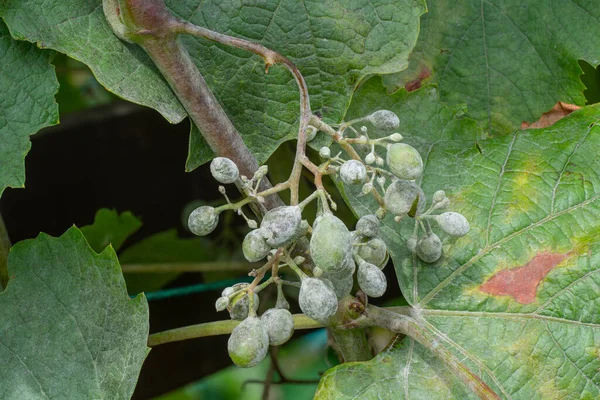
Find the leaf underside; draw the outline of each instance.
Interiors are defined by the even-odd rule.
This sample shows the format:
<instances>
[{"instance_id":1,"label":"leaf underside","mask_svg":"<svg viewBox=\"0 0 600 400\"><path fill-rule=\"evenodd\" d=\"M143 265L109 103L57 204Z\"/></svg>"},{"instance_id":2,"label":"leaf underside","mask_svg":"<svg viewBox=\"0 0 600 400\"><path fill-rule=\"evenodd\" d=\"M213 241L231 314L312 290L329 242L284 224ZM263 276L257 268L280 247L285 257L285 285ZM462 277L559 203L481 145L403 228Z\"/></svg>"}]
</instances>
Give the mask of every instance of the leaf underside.
<instances>
[{"instance_id":1,"label":"leaf underside","mask_svg":"<svg viewBox=\"0 0 600 400\"><path fill-rule=\"evenodd\" d=\"M449 237L433 226L444 243L444 256L434 264L422 263L408 251L404 242L413 233L413 220L395 223L392 215L385 218L382 236L390 249L401 289L423 325L503 399L561 399L598 398L600 393L600 160L596 155L600 144L600 106L588 106L545 129L521 131L496 139L474 142L480 134L473 121L462 117L464 108L441 106L435 87L428 86L410 94L403 90L387 97L378 78L366 83L355 96L349 113L353 118L383 107L397 112L401 119L401 130L406 142L416 147L423 157L426 167L421 184L429 200L436 190L444 189L451 201L451 210L465 214L472 228L467 236L458 239ZM458 382L438 378L446 384L446 392L428 392L427 387L413 384L431 372L431 366L424 367L408 355L419 348L407 340L379 357L392 357L406 371L403 380L393 383L384 380L392 371L380 371L361 388L368 394L356 398L385 398L390 384L399 392L410 391L410 398L463 398L453 392ZM379 358L374 363L349 367L343 365L326 374L321 384L323 398L333 397L359 373L384 369ZM357 197L359 189L346 187L345 194L358 215L372 213L377 207L365 197ZM370 127L371 137L382 136Z\"/></svg>"},{"instance_id":2,"label":"leaf underside","mask_svg":"<svg viewBox=\"0 0 600 400\"><path fill-rule=\"evenodd\" d=\"M0 91L2 95L2 102L0 106L0 197L6 187L24 187L25 179L25 170L24 159L30 148L29 136L34 134L41 128L58 123L58 107L54 100L54 95L58 89L58 84L53 68L50 63L52 52L40 50L30 43L18 42L12 38L4 22L0 19L0 64L2 68L0 72Z\"/></svg>"},{"instance_id":3,"label":"leaf underside","mask_svg":"<svg viewBox=\"0 0 600 400\"><path fill-rule=\"evenodd\" d=\"M339 122L345 113L355 86L368 74L399 72L408 65L408 56L416 42L419 29L419 17L425 10L424 0L364 0L348 2L314 0L299 2L292 0L275 0L256 2L229 0L188 1L172 0L165 2L176 16L222 33L255 41L280 52L296 63L305 77L310 90L312 109L330 121ZM140 47L124 43L114 36L105 20L100 0L87 1L37 0L29 1L7 0L1 8L13 35L18 38L38 42L42 47L55 49L83 62L89 66L100 83L112 92L130 101L155 108L172 122L179 122L187 115L160 74ZM249 53L191 37L182 37L190 54L253 154L262 164L283 141L295 138L297 118L299 114L298 89L290 74L283 67L273 66L266 75L262 59ZM193 130L187 169L192 170L213 156L197 130Z\"/></svg>"},{"instance_id":4,"label":"leaf underside","mask_svg":"<svg viewBox=\"0 0 600 400\"><path fill-rule=\"evenodd\" d=\"M585 104L584 87L579 77L582 73L577 60L585 60L594 66L600 64L600 9L596 0L471 0L456 2L429 0L428 4L429 12L422 17L422 26L417 45L411 56L409 67L403 72L386 77L388 89L419 87L423 78L438 85L442 100L450 104L468 103L469 116L477 120L485 130L494 135L507 134L520 127L522 122L535 122L558 101L581 105Z\"/></svg>"},{"instance_id":5,"label":"leaf underside","mask_svg":"<svg viewBox=\"0 0 600 400\"><path fill-rule=\"evenodd\" d=\"M88 245L81 231L74 227L57 239L41 233L36 239L19 242L11 250L9 258L9 282L5 291L0 294L0 388L0 399L129 399L133 393L141 366L149 350L146 345L149 327L147 302L143 295L129 299L116 255L110 247L98 255Z\"/></svg>"}]
</instances>

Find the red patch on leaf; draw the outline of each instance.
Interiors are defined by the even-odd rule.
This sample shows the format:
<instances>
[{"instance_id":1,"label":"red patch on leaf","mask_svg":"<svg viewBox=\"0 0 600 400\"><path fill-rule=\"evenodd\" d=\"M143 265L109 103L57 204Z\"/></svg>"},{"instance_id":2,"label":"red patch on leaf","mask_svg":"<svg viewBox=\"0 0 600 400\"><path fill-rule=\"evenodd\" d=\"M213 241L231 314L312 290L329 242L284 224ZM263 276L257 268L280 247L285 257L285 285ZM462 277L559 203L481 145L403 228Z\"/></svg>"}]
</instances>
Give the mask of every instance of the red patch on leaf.
<instances>
[{"instance_id":1,"label":"red patch on leaf","mask_svg":"<svg viewBox=\"0 0 600 400\"><path fill-rule=\"evenodd\" d=\"M512 296L518 303L527 304L534 302L536 298L537 288L539 284L550 271L567 258L567 254L555 253L540 253L523 266L498 272L487 281L479 287L480 291L497 296Z\"/></svg>"},{"instance_id":2,"label":"red patch on leaf","mask_svg":"<svg viewBox=\"0 0 600 400\"><path fill-rule=\"evenodd\" d=\"M428 68L424 67L425 68L422 68L417 78L413 80L406 83L404 87L409 92L410 92L414 91L420 88L422 84L422 81L430 77L431 76L431 72Z\"/></svg>"}]
</instances>

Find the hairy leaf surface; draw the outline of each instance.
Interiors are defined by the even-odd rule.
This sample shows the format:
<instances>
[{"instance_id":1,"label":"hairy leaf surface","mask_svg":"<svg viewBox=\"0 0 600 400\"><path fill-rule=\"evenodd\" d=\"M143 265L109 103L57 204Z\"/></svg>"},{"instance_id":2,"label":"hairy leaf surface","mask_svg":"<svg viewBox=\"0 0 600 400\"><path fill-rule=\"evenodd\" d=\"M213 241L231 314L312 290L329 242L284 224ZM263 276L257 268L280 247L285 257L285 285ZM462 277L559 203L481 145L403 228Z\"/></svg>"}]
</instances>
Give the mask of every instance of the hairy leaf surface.
<instances>
[{"instance_id":1,"label":"hairy leaf surface","mask_svg":"<svg viewBox=\"0 0 600 400\"><path fill-rule=\"evenodd\" d=\"M129 299L116 255L110 247L98 255L88 245L81 231L74 227L57 239L41 233L36 239L19 242L11 250L9 257L9 282L5 291L0 294L0 387L0 399L129 399L133 392L141 366L149 350L146 345L148 334L148 307L144 295Z\"/></svg>"},{"instance_id":2,"label":"hairy leaf surface","mask_svg":"<svg viewBox=\"0 0 600 400\"><path fill-rule=\"evenodd\" d=\"M17 41L12 38L4 22L0 19L0 64L2 68L0 72L0 86L2 94L2 102L0 106L0 197L6 187L24 187L25 179L25 170L24 159L31 146L29 136L34 134L43 127L58 123L58 107L54 100L54 95L58 89L58 83L50 62L53 52L40 50L34 45Z\"/></svg>"},{"instance_id":3,"label":"hairy leaf surface","mask_svg":"<svg viewBox=\"0 0 600 400\"><path fill-rule=\"evenodd\" d=\"M391 251L401 289L414 310L414 316L437 338L438 344L447 347L503 399L542 399L597 398L600 394L600 179L600 159L596 156L600 143L600 106L588 106L545 129L521 131L499 138L475 142L477 131L471 120L461 118L462 109L444 107L439 104L435 88L429 86L410 94L403 90L387 98L378 80L370 80L356 96L351 110L362 115L378 108L389 108L401 116L401 130L406 142L418 148L426 164L422 186L429 200L437 189L445 189L452 204L450 209L464 214L470 222L471 230L467 236L457 239L443 234L434 224L433 228L443 240L444 256L435 264L425 264L407 250L405 240L412 234L413 222L408 217L396 224L391 216L386 217L383 235ZM356 189L346 188L346 194L355 210L362 215L377 208L362 197L356 197ZM406 384L421 377L421 368L414 369L409 362ZM351 379L350 369L343 366L336 371L337 379ZM381 392L371 386L372 398ZM376 382L372 386L384 388L384 383ZM402 348L397 357L407 357ZM444 395L430 398L449 398Z\"/></svg>"},{"instance_id":4,"label":"hairy leaf surface","mask_svg":"<svg viewBox=\"0 0 600 400\"><path fill-rule=\"evenodd\" d=\"M419 28L419 17L425 10L424 0L362 0L353 2L276 0L249 2L235 0L181 1L172 0L165 2L178 17L223 33L251 40L272 48L296 62L304 76L310 89L312 108L331 121L338 122L345 112L356 84L367 74L396 72L406 68L408 55L416 42ZM137 46L123 43L113 34L105 20L100 0L46 1L40 0L26 1L8 0L4 6L4 15L14 35L67 54L87 64L101 83L111 91L128 100L155 108L173 123L184 118L185 112L143 50ZM267 75L261 58L243 51L192 38L187 36L184 40L191 55L210 86L259 162L264 162L280 143L296 136L295 125L299 114L298 89L290 74L283 67L273 66ZM193 135L187 169L191 170L210 159L210 153L197 130L192 130Z\"/></svg>"},{"instance_id":5,"label":"hairy leaf surface","mask_svg":"<svg viewBox=\"0 0 600 400\"><path fill-rule=\"evenodd\" d=\"M577 61L583 59L595 66L600 63L600 8L595 0L471 0L456 2L433 0L428 2L429 12L422 17L422 29L408 69L402 73L389 77L388 86L412 88L419 87L421 79L426 78L438 84L441 98L451 104L468 103L469 116L475 118L492 135L507 134L520 127L522 121L535 122L558 101L580 105L585 104L584 87L579 77L582 72Z\"/></svg>"}]
</instances>

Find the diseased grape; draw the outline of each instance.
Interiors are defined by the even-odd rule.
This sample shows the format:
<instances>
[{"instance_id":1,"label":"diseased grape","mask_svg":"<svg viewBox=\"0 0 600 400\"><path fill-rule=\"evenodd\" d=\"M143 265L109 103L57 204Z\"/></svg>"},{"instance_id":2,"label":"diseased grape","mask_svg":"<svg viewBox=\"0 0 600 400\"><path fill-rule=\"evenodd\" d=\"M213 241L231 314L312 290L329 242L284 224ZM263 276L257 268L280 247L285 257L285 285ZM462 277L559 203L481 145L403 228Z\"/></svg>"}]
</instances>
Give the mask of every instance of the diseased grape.
<instances>
[{"instance_id":1,"label":"diseased grape","mask_svg":"<svg viewBox=\"0 0 600 400\"><path fill-rule=\"evenodd\" d=\"M268 255L271 250L271 246L266 242L261 232L258 228L248 233L244 239L242 245L242 250L245 258L250 262L255 262L259 261L263 259Z\"/></svg>"},{"instance_id":2,"label":"diseased grape","mask_svg":"<svg viewBox=\"0 0 600 400\"><path fill-rule=\"evenodd\" d=\"M359 219L356 225L356 231L360 234L367 237L373 237L377 235L379 231L380 227L380 222L378 218L374 215L365 215Z\"/></svg>"},{"instance_id":3,"label":"diseased grape","mask_svg":"<svg viewBox=\"0 0 600 400\"><path fill-rule=\"evenodd\" d=\"M262 220L260 230L267 243L274 248L287 244L296 238L301 229L301 209L296 206L283 206L273 209L266 213Z\"/></svg>"},{"instance_id":4,"label":"diseased grape","mask_svg":"<svg viewBox=\"0 0 600 400\"><path fill-rule=\"evenodd\" d=\"M385 267L388 257L387 251L387 247L381 238L372 238L367 242L360 246L356 247L357 254L365 261L375 265L381 269Z\"/></svg>"},{"instance_id":5,"label":"diseased grape","mask_svg":"<svg viewBox=\"0 0 600 400\"><path fill-rule=\"evenodd\" d=\"M240 293L233 298L230 302L228 309L230 314L231 319L236 320L243 320L248 317L250 301L247 293ZM259 304L259 299L258 295L254 292L254 310L257 311Z\"/></svg>"},{"instance_id":6,"label":"diseased grape","mask_svg":"<svg viewBox=\"0 0 600 400\"><path fill-rule=\"evenodd\" d=\"M299 305L303 313L309 317L320 322L325 322L337 312L338 302L336 294L333 285L329 280L318 278L306 278L302 280L299 296Z\"/></svg>"},{"instance_id":7,"label":"diseased grape","mask_svg":"<svg viewBox=\"0 0 600 400\"><path fill-rule=\"evenodd\" d=\"M263 323L267 330L269 339L269 344L272 346L280 345L288 341L294 332L294 324L292 315L288 310L281 308L274 308L266 311L261 317Z\"/></svg>"},{"instance_id":8,"label":"diseased grape","mask_svg":"<svg viewBox=\"0 0 600 400\"><path fill-rule=\"evenodd\" d=\"M357 281L360 288L368 297L380 297L385 293L387 286L387 281L384 273L375 265L367 262L363 262L358 266L357 277Z\"/></svg>"},{"instance_id":9,"label":"diseased grape","mask_svg":"<svg viewBox=\"0 0 600 400\"><path fill-rule=\"evenodd\" d=\"M396 143L389 146L387 152L386 161L391 172L400 179L413 180L421 176L423 169L423 162L419 153L414 147L404 143Z\"/></svg>"},{"instance_id":10,"label":"diseased grape","mask_svg":"<svg viewBox=\"0 0 600 400\"><path fill-rule=\"evenodd\" d=\"M342 164L340 168L339 175L343 182L348 185L354 185L361 184L365 182L367 177L367 172L364 164L359 161L355 160L348 160Z\"/></svg>"},{"instance_id":11,"label":"diseased grape","mask_svg":"<svg viewBox=\"0 0 600 400\"><path fill-rule=\"evenodd\" d=\"M233 329L228 341L228 352L231 359L235 364L241 367L250 367L254 366L264 359L268 351L269 343L269 338L267 330L261 320L257 317L248 317Z\"/></svg>"},{"instance_id":12,"label":"diseased grape","mask_svg":"<svg viewBox=\"0 0 600 400\"><path fill-rule=\"evenodd\" d=\"M310 250L314 263L325 272L339 272L344 269L343 264L346 258L351 254L352 246L352 235L342 221L329 212L319 217L315 222L310 243Z\"/></svg>"},{"instance_id":13,"label":"diseased grape","mask_svg":"<svg viewBox=\"0 0 600 400\"><path fill-rule=\"evenodd\" d=\"M328 277L332 284L334 288L335 293L338 299L340 299L347 295L351 292L354 283L353 274L348 275L340 278L335 278L330 275Z\"/></svg>"},{"instance_id":14,"label":"diseased grape","mask_svg":"<svg viewBox=\"0 0 600 400\"><path fill-rule=\"evenodd\" d=\"M219 219L219 215L213 207L209 206L202 206L197 208L189 215L188 220L188 226L190 231L194 234L200 236L204 236L210 234L216 227L218 223Z\"/></svg>"},{"instance_id":15,"label":"diseased grape","mask_svg":"<svg viewBox=\"0 0 600 400\"><path fill-rule=\"evenodd\" d=\"M216 157L211 161L210 168L211 173L216 180L221 183L226 184L234 183L239 177L239 172L238 168L235 163L231 160L227 158L223 157Z\"/></svg>"},{"instance_id":16,"label":"diseased grape","mask_svg":"<svg viewBox=\"0 0 600 400\"><path fill-rule=\"evenodd\" d=\"M436 216L436 220L442 230L452 236L460 237L465 236L469 232L470 228L469 224L467 220L462 214L454 212L446 212Z\"/></svg>"},{"instance_id":17,"label":"diseased grape","mask_svg":"<svg viewBox=\"0 0 600 400\"><path fill-rule=\"evenodd\" d=\"M228 307L229 303L229 299L227 296L223 296L218 298L215 304L216 311L222 311L226 309Z\"/></svg>"},{"instance_id":18,"label":"diseased grape","mask_svg":"<svg viewBox=\"0 0 600 400\"><path fill-rule=\"evenodd\" d=\"M373 124L377 128L387 131L393 130L399 128L399 119L396 114L391 111L387 110L380 110L373 113L367 117L367 120Z\"/></svg>"},{"instance_id":19,"label":"diseased grape","mask_svg":"<svg viewBox=\"0 0 600 400\"><path fill-rule=\"evenodd\" d=\"M417 210L415 216L424 212L426 205L426 200L424 192L413 182L405 180L397 180L388 187L385 193L384 202L387 210L396 215L401 215L408 214L418 196Z\"/></svg>"},{"instance_id":20,"label":"diseased grape","mask_svg":"<svg viewBox=\"0 0 600 400\"><path fill-rule=\"evenodd\" d=\"M442 245L441 241L438 236L434 233L430 233L430 234L418 240L417 244L416 249L417 254L421 260L427 263L432 263L436 261L441 257L442 251Z\"/></svg>"}]
</instances>

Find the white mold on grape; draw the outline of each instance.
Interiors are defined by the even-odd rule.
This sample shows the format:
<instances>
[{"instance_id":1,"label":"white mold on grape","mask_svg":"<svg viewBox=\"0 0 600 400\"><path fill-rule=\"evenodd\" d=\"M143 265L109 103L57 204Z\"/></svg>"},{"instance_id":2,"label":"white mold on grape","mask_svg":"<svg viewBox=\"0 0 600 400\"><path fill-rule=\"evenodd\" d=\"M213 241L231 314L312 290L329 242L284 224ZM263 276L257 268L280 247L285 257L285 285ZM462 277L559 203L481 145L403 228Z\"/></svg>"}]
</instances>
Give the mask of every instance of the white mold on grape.
<instances>
[{"instance_id":1,"label":"white mold on grape","mask_svg":"<svg viewBox=\"0 0 600 400\"><path fill-rule=\"evenodd\" d=\"M367 172L365 167L363 163L359 161L355 160L349 160L344 162L340 168L339 175L343 182L348 185L356 185L361 184L365 182L367 178Z\"/></svg>"},{"instance_id":2,"label":"white mold on grape","mask_svg":"<svg viewBox=\"0 0 600 400\"><path fill-rule=\"evenodd\" d=\"M386 131L390 131L398 128L400 123L399 119L396 114L391 111L387 110L380 110L373 113L367 117L367 120L373 124L376 128L381 129Z\"/></svg>"},{"instance_id":3,"label":"white mold on grape","mask_svg":"<svg viewBox=\"0 0 600 400\"><path fill-rule=\"evenodd\" d=\"M269 338L267 330L261 320L257 317L249 317L234 328L228 341L228 353L233 362L237 365L245 368L254 366L264 359L268 351L269 345Z\"/></svg>"},{"instance_id":4,"label":"white mold on grape","mask_svg":"<svg viewBox=\"0 0 600 400\"><path fill-rule=\"evenodd\" d=\"M366 237L373 237L377 235L379 231L380 227L380 222L378 218L374 215L365 215L359 219L356 225L356 231L360 234Z\"/></svg>"},{"instance_id":5,"label":"white mold on grape","mask_svg":"<svg viewBox=\"0 0 600 400\"><path fill-rule=\"evenodd\" d=\"M387 247L381 238L372 238L367 242L360 246L357 246L357 254L365 261L375 265L382 270L385 266L388 258L387 251Z\"/></svg>"},{"instance_id":6,"label":"white mold on grape","mask_svg":"<svg viewBox=\"0 0 600 400\"><path fill-rule=\"evenodd\" d=\"M266 311L261 317L263 323L267 330L269 338L269 344L272 346L280 345L288 341L291 337L294 331L294 323L292 315L288 310L281 308L274 308Z\"/></svg>"},{"instance_id":7,"label":"white mold on grape","mask_svg":"<svg viewBox=\"0 0 600 400\"><path fill-rule=\"evenodd\" d=\"M197 208L189 215L188 220L188 227L191 232L196 235L200 236L204 236L210 234L216 227L218 223L219 219L219 215L213 207L207 206L202 206Z\"/></svg>"},{"instance_id":8,"label":"white mold on grape","mask_svg":"<svg viewBox=\"0 0 600 400\"><path fill-rule=\"evenodd\" d=\"M309 317L323 323L337 312L338 302L336 294L333 285L329 280L317 278L304 278L302 282L299 295L299 305L303 313Z\"/></svg>"},{"instance_id":9,"label":"white mold on grape","mask_svg":"<svg viewBox=\"0 0 600 400\"><path fill-rule=\"evenodd\" d=\"M385 205L387 210L396 215L403 215L408 213L411 209L418 196L417 210L416 216L424 212L426 205L426 200L424 192L413 182L405 180L397 180L388 187L385 193L384 199Z\"/></svg>"},{"instance_id":10,"label":"white mold on grape","mask_svg":"<svg viewBox=\"0 0 600 400\"><path fill-rule=\"evenodd\" d=\"M387 288L387 281L384 274L377 266L367 262L364 262L359 265L357 275L357 281L360 288L368 297L381 297L385 292Z\"/></svg>"},{"instance_id":11,"label":"white mold on grape","mask_svg":"<svg viewBox=\"0 0 600 400\"><path fill-rule=\"evenodd\" d=\"M469 224L467 220L462 214L454 212L446 212L436 216L436 220L442 230L452 236L459 237L465 236L469 232L470 228Z\"/></svg>"},{"instance_id":12,"label":"white mold on grape","mask_svg":"<svg viewBox=\"0 0 600 400\"><path fill-rule=\"evenodd\" d=\"M386 162L391 172L400 179L413 180L421 176L423 169L423 161L418 151L413 147L404 143L395 143L388 147Z\"/></svg>"},{"instance_id":13,"label":"white mold on grape","mask_svg":"<svg viewBox=\"0 0 600 400\"><path fill-rule=\"evenodd\" d=\"M210 168L211 173L216 180L221 183L226 184L234 183L239 177L239 172L238 168L235 163L231 160L227 158L223 157L216 157L211 161Z\"/></svg>"},{"instance_id":14,"label":"white mold on grape","mask_svg":"<svg viewBox=\"0 0 600 400\"><path fill-rule=\"evenodd\" d=\"M310 252L315 265L322 269L323 271L332 273L339 272L344 269L343 264L346 258L351 254L352 246L352 235L342 221L329 212L318 218L315 224L310 242Z\"/></svg>"},{"instance_id":15,"label":"white mold on grape","mask_svg":"<svg viewBox=\"0 0 600 400\"><path fill-rule=\"evenodd\" d=\"M436 261L441 257L442 253L442 245L441 241L438 236L434 233L430 233L430 234L418 240L416 248L416 252L419 258L423 261L427 263L432 263Z\"/></svg>"},{"instance_id":16,"label":"white mold on grape","mask_svg":"<svg viewBox=\"0 0 600 400\"><path fill-rule=\"evenodd\" d=\"M260 230L267 243L274 248L287 244L298 236L301 229L301 225L302 217L300 208L296 206L282 206L269 211L265 215L261 223Z\"/></svg>"},{"instance_id":17,"label":"white mold on grape","mask_svg":"<svg viewBox=\"0 0 600 400\"><path fill-rule=\"evenodd\" d=\"M247 234L243 241L242 246L242 250L245 258L250 262L255 262L259 261L263 259L268 255L271 250L271 246L266 242L260 230L256 229Z\"/></svg>"},{"instance_id":18,"label":"white mold on grape","mask_svg":"<svg viewBox=\"0 0 600 400\"><path fill-rule=\"evenodd\" d=\"M249 309L250 303L249 298L247 293L237 295L231 300L228 308L231 319L236 320L243 320L247 318L249 314ZM259 303L259 299L258 295L254 292L254 311L258 310Z\"/></svg>"}]
</instances>

